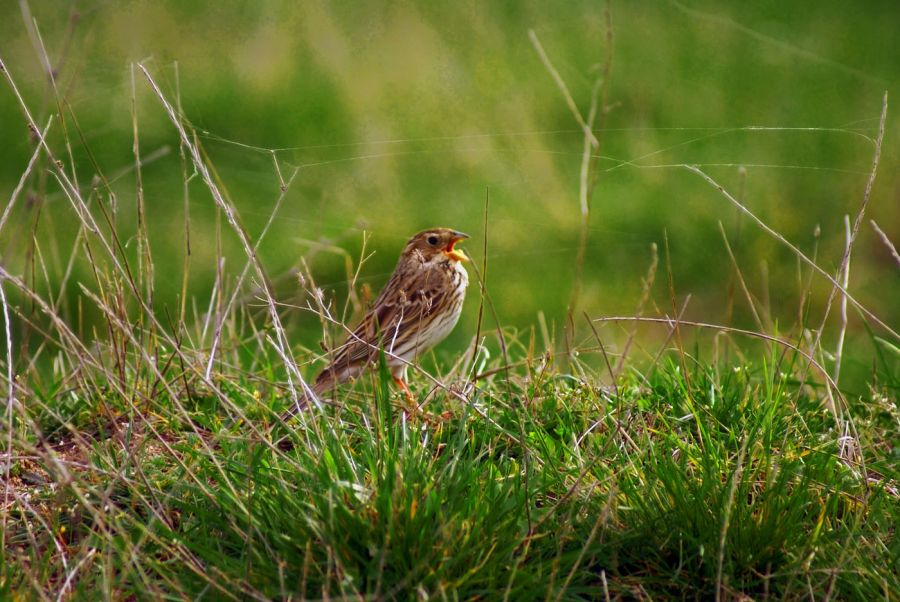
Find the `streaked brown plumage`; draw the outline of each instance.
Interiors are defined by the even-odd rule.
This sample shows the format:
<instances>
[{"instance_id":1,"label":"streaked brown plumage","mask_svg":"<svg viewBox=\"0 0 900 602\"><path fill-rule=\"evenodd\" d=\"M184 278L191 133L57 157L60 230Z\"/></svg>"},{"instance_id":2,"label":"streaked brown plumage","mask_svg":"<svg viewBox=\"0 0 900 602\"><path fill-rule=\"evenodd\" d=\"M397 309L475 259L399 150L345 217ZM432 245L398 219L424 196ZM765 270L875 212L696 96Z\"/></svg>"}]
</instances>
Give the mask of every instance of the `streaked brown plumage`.
<instances>
[{"instance_id":1,"label":"streaked brown plumage","mask_svg":"<svg viewBox=\"0 0 900 602\"><path fill-rule=\"evenodd\" d=\"M384 348L386 362L396 383L410 397L405 381L408 364L445 338L458 321L468 283L467 273L461 264L469 258L453 246L469 236L447 228L431 228L415 235L408 242L392 275L371 308L341 346L334 351L331 361L316 378L311 390L317 397L339 384L358 377L378 356ZM296 405L284 417L289 417L299 409Z\"/></svg>"}]
</instances>

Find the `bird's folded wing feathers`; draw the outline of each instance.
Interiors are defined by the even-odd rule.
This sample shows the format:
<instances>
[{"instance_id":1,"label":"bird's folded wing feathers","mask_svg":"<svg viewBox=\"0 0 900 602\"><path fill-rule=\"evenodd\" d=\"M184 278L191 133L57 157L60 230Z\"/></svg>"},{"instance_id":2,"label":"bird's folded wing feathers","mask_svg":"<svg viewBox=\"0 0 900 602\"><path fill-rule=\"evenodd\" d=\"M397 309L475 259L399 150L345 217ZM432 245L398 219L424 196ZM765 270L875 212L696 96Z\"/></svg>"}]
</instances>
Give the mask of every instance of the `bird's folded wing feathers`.
<instances>
[{"instance_id":1,"label":"bird's folded wing feathers","mask_svg":"<svg viewBox=\"0 0 900 602\"><path fill-rule=\"evenodd\" d=\"M329 367L349 366L370 361L377 353L380 347L390 352L394 342L404 335L403 324L415 324L428 317L434 308L439 306L442 296L447 296L428 271L423 270L413 274L394 274L375 303L343 345L337 349L334 358ZM401 289L400 279L405 280Z\"/></svg>"}]
</instances>

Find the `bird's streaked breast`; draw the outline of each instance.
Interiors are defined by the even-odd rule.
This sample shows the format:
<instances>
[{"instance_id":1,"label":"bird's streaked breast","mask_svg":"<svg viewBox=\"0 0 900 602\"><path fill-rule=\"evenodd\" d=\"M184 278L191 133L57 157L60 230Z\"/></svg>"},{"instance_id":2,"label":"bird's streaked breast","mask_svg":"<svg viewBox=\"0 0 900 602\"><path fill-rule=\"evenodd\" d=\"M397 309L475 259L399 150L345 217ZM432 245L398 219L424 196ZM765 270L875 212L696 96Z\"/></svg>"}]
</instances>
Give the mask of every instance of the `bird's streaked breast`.
<instances>
[{"instance_id":1,"label":"bird's streaked breast","mask_svg":"<svg viewBox=\"0 0 900 602\"><path fill-rule=\"evenodd\" d=\"M407 361L411 361L443 340L454 328L460 317L468 281L467 271L457 262L453 262L440 266L441 276L446 281L435 289L439 291L431 301L429 311L405 319L392 334L385 347L391 353Z\"/></svg>"}]
</instances>

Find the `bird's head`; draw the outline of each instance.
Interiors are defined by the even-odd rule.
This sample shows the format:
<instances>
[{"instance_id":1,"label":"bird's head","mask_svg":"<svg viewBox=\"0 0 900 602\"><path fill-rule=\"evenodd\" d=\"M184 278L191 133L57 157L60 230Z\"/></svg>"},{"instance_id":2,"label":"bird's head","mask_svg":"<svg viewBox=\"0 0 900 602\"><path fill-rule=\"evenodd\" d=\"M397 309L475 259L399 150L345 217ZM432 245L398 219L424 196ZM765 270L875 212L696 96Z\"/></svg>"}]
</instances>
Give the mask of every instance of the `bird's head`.
<instances>
[{"instance_id":1,"label":"bird's head","mask_svg":"<svg viewBox=\"0 0 900 602\"><path fill-rule=\"evenodd\" d=\"M454 262L468 261L468 257L462 250L453 248L457 243L468 238L468 235L448 228L432 228L418 233L409 240L403 254L408 257L417 252L421 254L426 261L430 260L442 254Z\"/></svg>"}]
</instances>

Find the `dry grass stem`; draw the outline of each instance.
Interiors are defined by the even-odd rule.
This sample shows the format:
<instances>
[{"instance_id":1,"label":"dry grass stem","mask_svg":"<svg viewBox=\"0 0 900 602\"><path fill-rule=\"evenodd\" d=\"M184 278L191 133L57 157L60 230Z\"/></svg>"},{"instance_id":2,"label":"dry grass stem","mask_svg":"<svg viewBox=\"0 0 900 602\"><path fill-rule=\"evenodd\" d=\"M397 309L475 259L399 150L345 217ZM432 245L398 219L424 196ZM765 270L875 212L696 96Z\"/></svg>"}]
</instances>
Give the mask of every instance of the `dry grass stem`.
<instances>
[{"instance_id":1,"label":"dry grass stem","mask_svg":"<svg viewBox=\"0 0 900 602\"><path fill-rule=\"evenodd\" d=\"M652 243L650 247L651 253L651 261L645 276L641 280L642 289L635 313L638 317L643 316L646 304L650 297L650 295L658 267L658 248L656 243ZM635 324L629 332L614 371L617 376L621 374L624 368L626 359L637 333L637 324Z\"/></svg>"},{"instance_id":2,"label":"dry grass stem","mask_svg":"<svg viewBox=\"0 0 900 602\"><path fill-rule=\"evenodd\" d=\"M748 438L744 437L738 455L735 468L731 476L729 490L724 509L722 525L720 531L716 578L716 591L715 598L716 602L721 602L725 593L723 589L723 570L725 558L726 543L726 539L730 524L732 511L735 500L736 490L742 474L744 461L747 449L748 442Z\"/></svg>"},{"instance_id":3,"label":"dry grass stem","mask_svg":"<svg viewBox=\"0 0 900 602\"><path fill-rule=\"evenodd\" d=\"M276 309L275 301L268 286L266 275L244 230L238 222L235 209L229 204L212 178L210 172L197 147L190 139L181 121L144 65L139 63L138 66L142 71L159 99L181 138L182 143L189 151L195 168L201 175L218 207L222 210L240 242L248 258L252 262L265 294L265 298L271 319L277 335L276 345L278 354L286 359L285 367L300 386L303 392L303 397L313 397L314 394L299 372L293 359L281 321ZM299 402L299 395L292 385L291 392L295 404Z\"/></svg>"},{"instance_id":4,"label":"dry grass stem","mask_svg":"<svg viewBox=\"0 0 900 602\"><path fill-rule=\"evenodd\" d=\"M609 84L613 53L613 37L610 2L606 1L604 15L606 34L606 56L602 71L592 86L590 105L587 120L582 116L564 80L555 67L544 49L534 30L529 30L529 38L545 67L556 83L576 121L581 126L584 136L579 175L579 203L581 218L575 268L575 273L569 305L565 332L567 355L571 355L571 343L575 335L575 314L580 296L587 245L590 228L590 206L598 174L597 168L600 157L600 139L595 133L595 123L602 134L609 110L608 104Z\"/></svg>"},{"instance_id":5,"label":"dry grass stem","mask_svg":"<svg viewBox=\"0 0 900 602\"><path fill-rule=\"evenodd\" d=\"M545 67L557 85L564 99L574 118L581 128L585 135L590 141L593 147L599 146L599 142L594 135L591 128L581 114L565 82L553 64L543 47L535 31L530 28L528 35L531 42Z\"/></svg>"},{"instance_id":6,"label":"dry grass stem","mask_svg":"<svg viewBox=\"0 0 900 602\"><path fill-rule=\"evenodd\" d=\"M840 318L841 322L834 357L834 370L833 379L835 383L839 383L842 357L848 322L847 309L847 301L846 296L842 296L840 307ZM849 215L845 215L844 219L846 239L845 256L846 259L842 266L842 285L845 290L849 285L850 258L849 251L853 242L852 237Z\"/></svg>"},{"instance_id":7,"label":"dry grass stem","mask_svg":"<svg viewBox=\"0 0 900 602\"><path fill-rule=\"evenodd\" d=\"M870 220L871 225L883 243L888 249L892 257L897 264L900 268L900 255L894 245L883 230L878 225L874 220Z\"/></svg>"},{"instance_id":8,"label":"dry grass stem","mask_svg":"<svg viewBox=\"0 0 900 602\"><path fill-rule=\"evenodd\" d=\"M621 316L593 318L593 322L639 322L665 324L670 328L670 337L678 325L682 325L706 329L717 330L765 340L793 350L809 361L811 365L817 369L826 381L827 385L833 388L845 405L846 401L831 377L822 365L810 354L791 342L781 338L763 333L738 328L715 324L686 320L679 317L684 310L684 306L676 319L627 316Z\"/></svg>"},{"instance_id":9,"label":"dry grass stem","mask_svg":"<svg viewBox=\"0 0 900 602\"><path fill-rule=\"evenodd\" d=\"M5 486L2 513L2 537L0 537L0 549L5 549L11 480L10 473L13 462L13 441L14 423L15 385L12 328L9 312L9 308L5 292L5 283L0 279L0 303L2 307L5 332L6 354L6 375L7 385L5 427L7 431L6 452L3 464Z\"/></svg>"},{"instance_id":10,"label":"dry grass stem","mask_svg":"<svg viewBox=\"0 0 900 602\"><path fill-rule=\"evenodd\" d=\"M39 143L35 148L29 161L18 182L13 191L0 219L0 231L1 233L25 185L31 174L35 164L42 150L42 147ZM47 124L42 131L40 135L41 139L45 138L53 122L52 114L48 119Z\"/></svg>"},{"instance_id":11,"label":"dry grass stem","mask_svg":"<svg viewBox=\"0 0 900 602\"><path fill-rule=\"evenodd\" d=\"M696 166L684 164L683 167L697 174L715 188L728 200L756 223L760 228L790 249L797 257L826 279L838 290L847 296L848 301L861 312L896 339L900 339L900 334L869 310L846 290L841 285L833 276L820 267L779 233L770 227L736 199L720 184Z\"/></svg>"},{"instance_id":12,"label":"dry grass stem","mask_svg":"<svg viewBox=\"0 0 900 602\"><path fill-rule=\"evenodd\" d=\"M841 262L836 275L841 278L849 269L849 263L853 245L864 217L870 199L876 176L881 155L886 123L888 103L888 94L886 90L884 93L877 137L876 137L871 169L865 187L863 198L853 223L852 230L849 235L849 239L845 245ZM833 302L839 289L845 298L854 301L849 295L846 285L842 287L834 278L830 278L833 285L826 302L820 326L816 333L814 347L818 347L828 319ZM888 329L896 338L900 338L898 334L892 330ZM880 325L884 326L880 321L876 320ZM875 317L866 312L871 318Z\"/></svg>"},{"instance_id":13,"label":"dry grass stem","mask_svg":"<svg viewBox=\"0 0 900 602\"><path fill-rule=\"evenodd\" d=\"M755 322L760 332L771 331L771 328L764 327L762 320L756 308L756 304L746 284L742 271L739 266L735 257L721 221L718 222L721 235L735 274L739 283Z\"/></svg>"}]
</instances>

